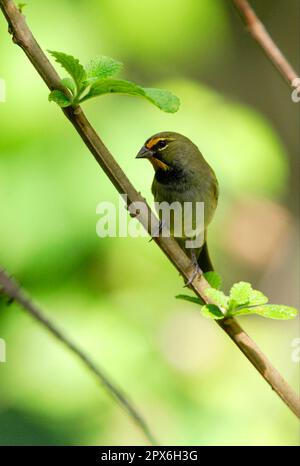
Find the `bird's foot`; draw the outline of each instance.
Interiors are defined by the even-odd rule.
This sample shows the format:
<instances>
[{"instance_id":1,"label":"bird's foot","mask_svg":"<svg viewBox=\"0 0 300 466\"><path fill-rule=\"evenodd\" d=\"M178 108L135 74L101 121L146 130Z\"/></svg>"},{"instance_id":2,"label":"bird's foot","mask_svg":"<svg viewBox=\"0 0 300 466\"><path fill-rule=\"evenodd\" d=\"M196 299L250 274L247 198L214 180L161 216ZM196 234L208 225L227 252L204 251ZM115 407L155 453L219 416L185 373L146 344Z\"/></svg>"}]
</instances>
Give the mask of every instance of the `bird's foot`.
<instances>
[{"instance_id":1,"label":"bird's foot","mask_svg":"<svg viewBox=\"0 0 300 466\"><path fill-rule=\"evenodd\" d=\"M200 276L202 275L202 271L199 266L198 264L196 265L194 265L193 272L191 276L185 284L184 287L189 287L194 280L197 276L197 275Z\"/></svg>"},{"instance_id":2,"label":"bird's foot","mask_svg":"<svg viewBox=\"0 0 300 466\"><path fill-rule=\"evenodd\" d=\"M185 284L184 287L189 287L196 277L199 276L199 278L202 274L203 273L198 263L196 255L194 250L192 250L191 257L192 255L191 260L193 268L192 274L191 276Z\"/></svg>"}]
</instances>

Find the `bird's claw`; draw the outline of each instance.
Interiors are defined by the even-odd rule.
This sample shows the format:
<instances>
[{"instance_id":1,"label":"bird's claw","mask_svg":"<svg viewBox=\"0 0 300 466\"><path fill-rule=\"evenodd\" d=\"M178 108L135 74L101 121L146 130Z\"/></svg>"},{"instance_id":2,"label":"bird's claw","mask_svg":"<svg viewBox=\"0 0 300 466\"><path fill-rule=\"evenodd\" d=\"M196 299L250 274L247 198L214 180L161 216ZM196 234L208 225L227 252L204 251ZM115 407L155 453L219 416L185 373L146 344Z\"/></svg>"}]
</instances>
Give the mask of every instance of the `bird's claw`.
<instances>
[{"instance_id":1,"label":"bird's claw","mask_svg":"<svg viewBox=\"0 0 300 466\"><path fill-rule=\"evenodd\" d=\"M194 268L193 272L191 276L188 280L184 286L185 287L189 287L196 277L197 275L201 276L202 275L202 271L198 265L196 266L194 266Z\"/></svg>"},{"instance_id":2,"label":"bird's claw","mask_svg":"<svg viewBox=\"0 0 300 466\"><path fill-rule=\"evenodd\" d=\"M184 287L189 287L196 277L199 276L199 278L202 274L203 273L199 265L198 264L197 258L195 255L194 251L192 251L192 259L193 271L191 276L185 284Z\"/></svg>"}]
</instances>

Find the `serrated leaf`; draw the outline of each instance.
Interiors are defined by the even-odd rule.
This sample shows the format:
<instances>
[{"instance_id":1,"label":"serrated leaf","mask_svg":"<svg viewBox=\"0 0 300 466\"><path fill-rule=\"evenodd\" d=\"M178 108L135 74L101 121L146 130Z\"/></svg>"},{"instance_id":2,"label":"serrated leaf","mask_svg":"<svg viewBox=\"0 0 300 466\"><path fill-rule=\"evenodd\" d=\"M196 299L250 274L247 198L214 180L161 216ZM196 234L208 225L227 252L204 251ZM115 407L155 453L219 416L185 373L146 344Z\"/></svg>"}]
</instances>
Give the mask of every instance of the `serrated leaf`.
<instances>
[{"instance_id":1,"label":"serrated leaf","mask_svg":"<svg viewBox=\"0 0 300 466\"><path fill-rule=\"evenodd\" d=\"M297 309L288 306L282 305L268 304L259 306L247 307L234 310L231 313L232 316L251 315L255 314L259 315L263 317L274 319L285 320L293 319L298 313Z\"/></svg>"},{"instance_id":2,"label":"serrated leaf","mask_svg":"<svg viewBox=\"0 0 300 466\"><path fill-rule=\"evenodd\" d=\"M203 300L198 297L186 295L181 294L176 296L176 299L179 299L194 303L200 305L201 305L205 304Z\"/></svg>"},{"instance_id":3,"label":"serrated leaf","mask_svg":"<svg viewBox=\"0 0 300 466\"><path fill-rule=\"evenodd\" d=\"M252 291L252 287L250 283L241 281L242 282L235 283L231 288L229 297L230 299L230 308L234 308L238 306L240 306L244 304L248 304L251 294Z\"/></svg>"},{"instance_id":4,"label":"serrated leaf","mask_svg":"<svg viewBox=\"0 0 300 466\"><path fill-rule=\"evenodd\" d=\"M78 59L70 55L61 52L53 51L48 51L55 59L70 75L74 80L77 86L77 90L79 90L86 76L86 73L84 68L81 64Z\"/></svg>"},{"instance_id":5,"label":"serrated leaf","mask_svg":"<svg viewBox=\"0 0 300 466\"><path fill-rule=\"evenodd\" d=\"M73 95L75 95L76 91L76 86L74 80L71 78L63 78L65 79L61 79L61 84L72 92Z\"/></svg>"},{"instance_id":6,"label":"serrated leaf","mask_svg":"<svg viewBox=\"0 0 300 466\"><path fill-rule=\"evenodd\" d=\"M267 303L268 302L268 298L261 292L257 290L252 290L250 294L249 300L249 304L252 306L257 305L262 305Z\"/></svg>"},{"instance_id":7,"label":"serrated leaf","mask_svg":"<svg viewBox=\"0 0 300 466\"><path fill-rule=\"evenodd\" d=\"M116 93L139 96L146 98L158 107L166 112L172 112L177 111L179 104L179 99L168 91L156 89L154 93L153 89L145 89L129 81L112 79L106 79L104 80L98 81L92 85L87 95L83 97L82 101L86 100L92 97L109 93Z\"/></svg>"},{"instance_id":8,"label":"serrated leaf","mask_svg":"<svg viewBox=\"0 0 300 466\"><path fill-rule=\"evenodd\" d=\"M162 110L168 113L174 113L178 111L180 105L180 101L178 97L173 94L169 91L160 89L152 88L143 88L147 98L155 105Z\"/></svg>"},{"instance_id":9,"label":"serrated leaf","mask_svg":"<svg viewBox=\"0 0 300 466\"><path fill-rule=\"evenodd\" d=\"M210 272L205 272L203 275L204 277L212 288L218 289L220 288L222 284L222 280L221 276L217 273L213 271L208 271Z\"/></svg>"},{"instance_id":10,"label":"serrated leaf","mask_svg":"<svg viewBox=\"0 0 300 466\"><path fill-rule=\"evenodd\" d=\"M96 80L108 78L114 76L120 72L123 67L122 63L113 59L109 57L104 56L100 56L93 59L87 64L86 69L86 81L90 83Z\"/></svg>"},{"instance_id":11,"label":"serrated leaf","mask_svg":"<svg viewBox=\"0 0 300 466\"><path fill-rule=\"evenodd\" d=\"M48 99L50 100L48 101L53 101L57 103L59 106L63 108L72 105L72 103L66 95L61 91L57 90L53 90L49 95Z\"/></svg>"},{"instance_id":12,"label":"serrated leaf","mask_svg":"<svg viewBox=\"0 0 300 466\"><path fill-rule=\"evenodd\" d=\"M255 313L264 317L275 319L292 319L297 316L298 311L295 308L283 305L267 304L263 305L252 308L255 309Z\"/></svg>"},{"instance_id":13,"label":"serrated leaf","mask_svg":"<svg viewBox=\"0 0 300 466\"><path fill-rule=\"evenodd\" d=\"M227 310L229 298L221 291L213 288L207 288L204 292L204 293L218 305Z\"/></svg>"},{"instance_id":14,"label":"serrated leaf","mask_svg":"<svg viewBox=\"0 0 300 466\"><path fill-rule=\"evenodd\" d=\"M224 314L221 311L216 305L210 304L205 304L207 305L202 306L201 311L202 315L207 318L215 320L223 319L224 318Z\"/></svg>"}]
</instances>

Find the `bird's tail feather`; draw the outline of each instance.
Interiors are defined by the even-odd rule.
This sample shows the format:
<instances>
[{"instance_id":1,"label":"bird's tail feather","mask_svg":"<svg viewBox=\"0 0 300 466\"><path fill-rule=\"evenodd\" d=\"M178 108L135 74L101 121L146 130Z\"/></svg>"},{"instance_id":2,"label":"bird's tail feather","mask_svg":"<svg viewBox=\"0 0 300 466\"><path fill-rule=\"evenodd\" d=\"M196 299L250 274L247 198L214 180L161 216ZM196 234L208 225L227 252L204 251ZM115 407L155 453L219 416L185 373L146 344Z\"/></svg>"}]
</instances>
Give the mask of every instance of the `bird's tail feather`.
<instances>
[{"instance_id":1,"label":"bird's tail feather","mask_svg":"<svg viewBox=\"0 0 300 466\"><path fill-rule=\"evenodd\" d=\"M209 255L207 243L207 241L206 239L201 249L200 253L198 257L198 264L200 268L204 273L209 271L213 271L214 269Z\"/></svg>"}]
</instances>

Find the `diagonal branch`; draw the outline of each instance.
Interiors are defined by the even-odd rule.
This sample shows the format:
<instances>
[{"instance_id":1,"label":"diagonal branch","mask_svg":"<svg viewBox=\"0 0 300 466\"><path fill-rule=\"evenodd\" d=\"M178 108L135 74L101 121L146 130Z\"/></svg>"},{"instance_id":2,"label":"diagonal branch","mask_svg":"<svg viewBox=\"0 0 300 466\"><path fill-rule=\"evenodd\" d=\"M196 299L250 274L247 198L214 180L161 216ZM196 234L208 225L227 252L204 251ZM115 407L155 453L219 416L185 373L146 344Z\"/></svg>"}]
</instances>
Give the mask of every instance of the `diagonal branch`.
<instances>
[{"instance_id":1,"label":"diagonal branch","mask_svg":"<svg viewBox=\"0 0 300 466\"><path fill-rule=\"evenodd\" d=\"M250 33L264 51L266 55L289 85L293 88L299 87L299 77L296 72L290 64L267 31L264 25L257 16L255 12L250 5L247 0L232 0L236 8L247 27Z\"/></svg>"},{"instance_id":2,"label":"diagonal branch","mask_svg":"<svg viewBox=\"0 0 300 466\"><path fill-rule=\"evenodd\" d=\"M55 337L69 349L74 354L81 360L85 367L93 373L101 384L107 391L129 415L143 432L145 436L152 445L156 445L157 443L151 433L146 423L132 403L122 391L113 383L109 379L100 368L96 366L89 356L83 351L52 322L45 315L27 296L14 279L11 278L4 270L0 268L0 295L2 293L10 299L17 302L29 314L42 325Z\"/></svg>"},{"instance_id":3,"label":"diagonal branch","mask_svg":"<svg viewBox=\"0 0 300 466\"><path fill-rule=\"evenodd\" d=\"M90 150L97 162L107 175L120 194L127 194L129 203L145 203L144 199L136 190L95 131L85 116L81 108L77 107L66 107L63 111ZM234 319L228 319L217 320L218 325L222 328L289 408L300 418L300 401L298 396L272 365L260 349ZM36 41L27 25L24 17L17 8L12 0L0 0L0 5L9 25L9 30L13 37L13 41L21 47L37 71L50 89L61 89L60 78L44 53ZM156 243L185 279L189 280L193 274L193 267L190 260L173 238L153 237ZM206 297L205 290L209 285L203 277L196 277L191 284L193 291L206 302L214 303ZM158 222L150 208L146 203L146 210L142 209L138 219L148 232L151 233L151 224Z\"/></svg>"}]
</instances>

